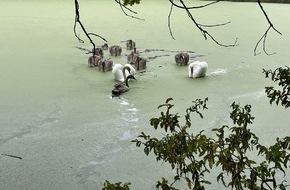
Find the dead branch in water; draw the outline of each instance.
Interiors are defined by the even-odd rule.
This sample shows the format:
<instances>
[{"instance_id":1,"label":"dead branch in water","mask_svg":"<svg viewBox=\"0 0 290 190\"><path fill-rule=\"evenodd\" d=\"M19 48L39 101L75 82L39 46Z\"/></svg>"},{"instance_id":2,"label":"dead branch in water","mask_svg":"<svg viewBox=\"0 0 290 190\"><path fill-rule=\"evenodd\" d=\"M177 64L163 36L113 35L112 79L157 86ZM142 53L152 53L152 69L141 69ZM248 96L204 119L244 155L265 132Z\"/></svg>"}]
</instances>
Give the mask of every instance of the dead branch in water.
<instances>
[{"instance_id":1,"label":"dead branch in water","mask_svg":"<svg viewBox=\"0 0 290 190\"><path fill-rule=\"evenodd\" d=\"M2 154L0 155L10 157L18 159L22 159L22 157L17 156L9 154Z\"/></svg>"}]
</instances>

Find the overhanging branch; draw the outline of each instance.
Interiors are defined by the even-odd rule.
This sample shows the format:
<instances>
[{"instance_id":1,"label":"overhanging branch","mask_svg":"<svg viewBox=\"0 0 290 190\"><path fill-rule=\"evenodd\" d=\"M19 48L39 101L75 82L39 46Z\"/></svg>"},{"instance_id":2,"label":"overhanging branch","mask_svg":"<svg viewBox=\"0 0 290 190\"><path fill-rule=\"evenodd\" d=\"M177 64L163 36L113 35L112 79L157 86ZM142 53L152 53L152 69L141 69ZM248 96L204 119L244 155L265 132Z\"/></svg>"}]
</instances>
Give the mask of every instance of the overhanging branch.
<instances>
[{"instance_id":1,"label":"overhanging branch","mask_svg":"<svg viewBox=\"0 0 290 190\"><path fill-rule=\"evenodd\" d=\"M77 23L79 24L82 30L86 36L89 40L89 41L93 46L93 55L95 55L95 44L91 38L90 35L93 35L98 37L107 42L107 40L101 36L97 34L93 33L88 33L86 30L86 29L82 23L80 19L79 9L79 5L78 0L75 0L75 14L74 31L75 36L79 41L80 43L84 43L84 39L83 41L79 36L78 34L77 36L76 26L77 28Z\"/></svg>"},{"instance_id":2,"label":"overhanging branch","mask_svg":"<svg viewBox=\"0 0 290 190\"><path fill-rule=\"evenodd\" d=\"M269 18L260 1L261 0L257 0L258 4L266 19L269 25L269 26L265 32L262 36L258 41L256 44L255 48L254 49L254 54L255 56L259 54L261 54L259 53L261 52L257 53L257 49L261 42L263 45L263 50L266 55L271 55L275 54L275 52L273 53L268 53L266 49L266 43L268 32L272 29L279 34L282 35L282 33L276 29Z\"/></svg>"},{"instance_id":3,"label":"overhanging branch","mask_svg":"<svg viewBox=\"0 0 290 190\"><path fill-rule=\"evenodd\" d=\"M222 23L220 24L206 25L198 23L190 11L194 9L197 9L206 7L214 4L219 2L220 0L205 4L206 5L196 6L187 6L184 2L183 0L178 0L180 4L181 5L174 3L174 0L169 0L170 4L171 2L171 8L168 17L168 27L171 35L173 39L175 39L173 36L171 27L170 23L172 11L173 7L174 7L185 10L187 14L190 19L199 30L205 39L206 40L209 38L213 40L214 42L220 46L225 47L232 47L237 46L237 38L236 38L234 43L232 44L224 44L220 42L210 33L206 30L203 28L208 27L212 27L223 26L228 24L231 22Z\"/></svg>"}]
</instances>

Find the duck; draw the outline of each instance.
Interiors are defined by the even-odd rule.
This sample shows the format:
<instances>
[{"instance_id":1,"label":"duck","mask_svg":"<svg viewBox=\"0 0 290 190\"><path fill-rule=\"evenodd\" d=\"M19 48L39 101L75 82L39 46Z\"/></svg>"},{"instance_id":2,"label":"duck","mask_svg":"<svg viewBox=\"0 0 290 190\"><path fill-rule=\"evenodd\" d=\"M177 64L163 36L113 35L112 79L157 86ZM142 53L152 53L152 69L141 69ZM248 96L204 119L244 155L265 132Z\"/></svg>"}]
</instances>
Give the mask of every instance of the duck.
<instances>
[{"instance_id":1,"label":"duck","mask_svg":"<svg viewBox=\"0 0 290 190\"><path fill-rule=\"evenodd\" d=\"M134 76L136 71L135 71L134 67L130 64L126 64L124 65L117 63L113 65L112 74L113 72L114 78L115 80L121 82L125 82L125 80L128 75L132 75Z\"/></svg>"},{"instance_id":2,"label":"duck","mask_svg":"<svg viewBox=\"0 0 290 190\"><path fill-rule=\"evenodd\" d=\"M134 76L132 75L128 75L125 80L125 82L122 82L114 85L114 89L112 91L112 96L114 97L119 96L124 93L128 91L129 91L129 86L128 82L131 78L132 79L136 80Z\"/></svg>"},{"instance_id":3,"label":"duck","mask_svg":"<svg viewBox=\"0 0 290 190\"><path fill-rule=\"evenodd\" d=\"M188 65L188 69L189 77L192 78L204 77L206 74L208 67L208 66L207 62L203 61L195 61L193 62Z\"/></svg>"}]
</instances>

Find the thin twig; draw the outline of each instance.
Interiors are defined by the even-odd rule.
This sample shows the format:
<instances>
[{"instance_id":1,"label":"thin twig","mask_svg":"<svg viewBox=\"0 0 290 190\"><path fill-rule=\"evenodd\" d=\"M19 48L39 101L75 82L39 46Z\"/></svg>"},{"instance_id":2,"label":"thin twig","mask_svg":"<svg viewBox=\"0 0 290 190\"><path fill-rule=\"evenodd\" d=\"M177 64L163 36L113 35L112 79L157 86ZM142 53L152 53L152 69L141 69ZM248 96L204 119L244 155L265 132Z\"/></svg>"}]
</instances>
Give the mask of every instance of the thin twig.
<instances>
[{"instance_id":1,"label":"thin twig","mask_svg":"<svg viewBox=\"0 0 290 190\"><path fill-rule=\"evenodd\" d=\"M199 6L195 6L187 7L189 9L198 9L203 8L209 6L213 4L215 4L223 0L216 0L218 1L211 2L204 5ZM184 7L180 5L174 3L173 0L169 0L171 4L178 8L183 9Z\"/></svg>"},{"instance_id":2,"label":"thin twig","mask_svg":"<svg viewBox=\"0 0 290 190\"><path fill-rule=\"evenodd\" d=\"M278 34L282 35L282 33L276 29L272 23L269 18L260 1L261 0L257 0L258 4L264 15L269 25L268 29L265 32L262 36L258 41L256 44L255 48L254 49L254 54L255 56L261 53L262 52L257 53L257 49L260 43L263 42L263 50L266 55L271 55L275 54L275 52L273 53L268 53L266 49L266 41L268 33L270 30L271 29L272 29L278 33Z\"/></svg>"},{"instance_id":3,"label":"thin twig","mask_svg":"<svg viewBox=\"0 0 290 190\"><path fill-rule=\"evenodd\" d=\"M89 41L93 46L93 55L95 55L95 44L91 38L90 35L92 35L96 36L100 38L106 42L107 42L107 40L99 35L98 35L94 33L88 33L85 28L81 21L80 22L79 6L78 0L75 0L75 18L74 29L74 33L76 37L79 41L80 43L84 43L84 42L77 34L76 29L77 23L78 23L88 39L89 39Z\"/></svg>"},{"instance_id":4,"label":"thin twig","mask_svg":"<svg viewBox=\"0 0 290 190\"><path fill-rule=\"evenodd\" d=\"M231 21L229 21L225 23L215 24L210 25L200 24L199 25L203 27L214 27L223 26L231 23Z\"/></svg>"},{"instance_id":5,"label":"thin twig","mask_svg":"<svg viewBox=\"0 0 290 190\"><path fill-rule=\"evenodd\" d=\"M206 31L203 27L212 27L221 26L231 23L229 22L220 24L210 25L205 25L197 23L197 22L193 16L190 11L191 9L195 9L197 7L189 7L182 1L184 0L180 0L178 1L182 4L180 5L178 5L173 2L175 0L169 0L172 6L185 10L187 14L190 19L200 31L206 41L208 37L212 39L214 42L220 46L225 47L232 47L237 46L237 37L234 43L228 45L220 43L219 41L215 39L215 37ZM216 2L206 4L206 5L198 7L199 8L203 8L203 7L211 5L220 1L214 1ZM168 17L169 19L172 11L171 9ZM169 28L170 33L172 33L171 28ZM172 34L171 36L173 36Z\"/></svg>"},{"instance_id":6,"label":"thin twig","mask_svg":"<svg viewBox=\"0 0 290 190\"><path fill-rule=\"evenodd\" d=\"M121 0L115 0L116 3L119 4L120 7L125 16L126 16L136 19L145 21L144 20L146 19L142 19L138 17L131 15L127 14L125 10L123 9L125 9L134 14L137 14L137 12L136 12L131 9L130 9L122 3L121 4Z\"/></svg>"},{"instance_id":7,"label":"thin twig","mask_svg":"<svg viewBox=\"0 0 290 190\"><path fill-rule=\"evenodd\" d=\"M172 32L171 25L171 17L173 8L173 4L171 4L170 13L169 11L168 18L168 28L171 36L175 41L175 39Z\"/></svg>"}]
</instances>

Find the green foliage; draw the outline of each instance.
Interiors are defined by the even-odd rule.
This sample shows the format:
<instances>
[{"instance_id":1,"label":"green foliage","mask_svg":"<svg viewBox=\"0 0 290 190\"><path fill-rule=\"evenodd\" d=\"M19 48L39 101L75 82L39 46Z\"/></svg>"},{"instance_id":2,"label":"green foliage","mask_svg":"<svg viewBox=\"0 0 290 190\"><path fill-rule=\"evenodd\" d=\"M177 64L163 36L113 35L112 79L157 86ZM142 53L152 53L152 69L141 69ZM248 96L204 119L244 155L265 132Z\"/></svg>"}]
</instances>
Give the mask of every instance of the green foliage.
<instances>
[{"instance_id":1,"label":"green foliage","mask_svg":"<svg viewBox=\"0 0 290 190\"><path fill-rule=\"evenodd\" d=\"M277 182L276 177L276 173L280 172L284 173L288 166L290 156L289 152L290 148L290 137L286 137L282 139L278 139L274 146L266 147L260 144L258 138L247 126L253 123L254 118L251 114L251 106L247 105L243 107L234 102L231 106L232 110L229 117L233 120L234 127L225 126L211 130L215 133L215 138L210 138L201 131L195 135L187 131L191 126L192 121L190 117L191 113L196 113L203 119L200 109L206 109L207 98L203 100L199 99L193 102L193 105L186 110L185 119L185 125L181 126L179 123L180 116L176 113L174 114L170 112L174 105L170 104L171 98L166 100L165 104L160 105L158 108L165 108L160 117L151 119L150 122L152 127L157 130L163 130L167 133L160 139L153 137L142 132L137 139L133 140L137 147L144 146L144 152L147 156L152 152L156 157L157 161L161 161L169 163L175 172L175 175L170 184L164 177L161 181L158 181L156 187L163 190L177 189L173 186L176 181L183 181L189 189L205 190L207 184L212 183L206 178L211 169L215 167L220 168L222 172L218 174L217 181L222 183L226 187L230 187L233 189L241 189L245 188L252 189L274 189L276 188L283 189L287 186L285 181ZM255 151L256 155L261 157L262 162L258 163L249 157Z\"/></svg>"},{"instance_id":2,"label":"green foliage","mask_svg":"<svg viewBox=\"0 0 290 190\"><path fill-rule=\"evenodd\" d=\"M265 87L265 91L267 95L268 98L270 98L270 103L271 105L274 101L278 106L279 103L286 108L288 108L290 105L290 68L286 66L285 68L280 67L276 69L273 71L271 70L267 70L263 69L263 74L264 72L266 78L270 78L270 79L278 84L281 88L282 89L276 89L272 86L268 87Z\"/></svg>"},{"instance_id":3,"label":"green foliage","mask_svg":"<svg viewBox=\"0 0 290 190\"><path fill-rule=\"evenodd\" d=\"M129 190L130 183L124 183L124 185L122 185L122 182L118 182L113 184L106 180L103 185L104 187L103 186L102 190Z\"/></svg>"},{"instance_id":4,"label":"green foliage","mask_svg":"<svg viewBox=\"0 0 290 190\"><path fill-rule=\"evenodd\" d=\"M191 114L194 113L202 119L203 117L202 110L207 109L207 105L208 98L194 100L192 106L187 108L184 116L185 124L180 126L180 117L178 113L172 113L172 109L174 105L170 103L173 99L169 98L161 105L157 109L166 109L160 112L160 116L150 120L150 124L155 130L159 130L164 135L160 138L148 135L143 132L133 141L137 147L144 147L145 155L154 154L157 161L161 161L169 164L175 173L171 181L162 177L160 181L157 181L156 188L164 190L178 190L174 185L177 181L182 182L187 189L198 190L205 190L207 185L211 184L208 175L211 170L221 171L216 177L217 181L227 187L238 190L247 189L255 190L278 189L284 190L290 186L286 180L281 179L277 179L277 175L286 177L286 172L289 168L290 154L290 137L277 138L275 143L268 147L260 144L259 139L254 133L252 133L249 127L253 122L254 118L251 114L251 105L240 106L238 103L233 102L231 106L232 110L229 116L233 123L232 127L225 125L211 130L212 135L205 135L203 131L193 134L187 131L192 125ZM287 109L290 105L289 93L290 73L290 67L278 68L274 71L268 70L263 70L267 78L270 78L280 86L283 90L277 90L272 87L266 87L266 92L271 104L274 100L278 106L279 103ZM107 190L122 189L121 183L111 184L106 180L103 190ZM128 190L130 184L124 184L123 189Z\"/></svg>"},{"instance_id":5,"label":"green foliage","mask_svg":"<svg viewBox=\"0 0 290 190\"><path fill-rule=\"evenodd\" d=\"M140 1L142 0L123 0L123 3L125 6L129 5L133 6L132 5L136 4L140 4Z\"/></svg>"}]
</instances>

